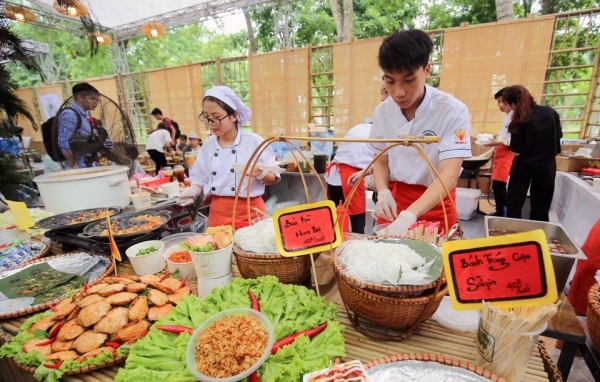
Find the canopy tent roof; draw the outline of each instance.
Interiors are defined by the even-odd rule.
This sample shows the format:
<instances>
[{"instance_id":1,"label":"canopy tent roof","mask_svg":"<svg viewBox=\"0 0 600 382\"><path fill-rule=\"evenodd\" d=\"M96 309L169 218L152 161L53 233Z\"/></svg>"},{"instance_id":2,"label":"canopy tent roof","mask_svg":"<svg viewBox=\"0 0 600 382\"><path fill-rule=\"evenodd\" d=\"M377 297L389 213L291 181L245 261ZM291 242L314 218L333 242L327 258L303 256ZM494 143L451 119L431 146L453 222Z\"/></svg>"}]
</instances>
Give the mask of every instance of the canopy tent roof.
<instances>
[{"instance_id":1,"label":"canopy tent roof","mask_svg":"<svg viewBox=\"0 0 600 382\"><path fill-rule=\"evenodd\" d=\"M85 0L81 1L90 9L92 19L101 26L101 28L113 34L114 38L123 41L141 33L140 27L147 22L158 22L169 28L204 19L226 12L235 13L248 6L272 2L272 0L147 0L140 1L123 0ZM58 18L66 18L55 12L53 6L54 0L29 0L30 2L56 14Z\"/></svg>"}]
</instances>

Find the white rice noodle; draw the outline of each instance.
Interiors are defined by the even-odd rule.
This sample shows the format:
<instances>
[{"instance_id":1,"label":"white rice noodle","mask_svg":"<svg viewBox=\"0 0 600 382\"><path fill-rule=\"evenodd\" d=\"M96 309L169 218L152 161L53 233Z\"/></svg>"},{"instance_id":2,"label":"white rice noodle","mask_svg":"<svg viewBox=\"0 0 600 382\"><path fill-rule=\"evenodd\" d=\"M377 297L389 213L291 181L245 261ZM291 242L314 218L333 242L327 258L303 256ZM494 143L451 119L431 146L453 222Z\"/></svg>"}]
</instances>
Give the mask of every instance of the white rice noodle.
<instances>
[{"instance_id":1,"label":"white rice noodle","mask_svg":"<svg viewBox=\"0 0 600 382\"><path fill-rule=\"evenodd\" d=\"M251 226L245 227L235 231L233 239L236 245L245 251L249 252L253 252L257 254L275 254L279 253L275 237L275 232L272 220L268 219L264 219Z\"/></svg>"},{"instance_id":2,"label":"white rice noodle","mask_svg":"<svg viewBox=\"0 0 600 382\"><path fill-rule=\"evenodd\" d=\"M377 243L367 240L351 240L343 243L340 247L339 264L348 274L360 280L377 284L394 285L424 285L429 283L427 272L434 261L427 262L424 258L405 244L383 243Z\"/></svg>"}]
</instances>

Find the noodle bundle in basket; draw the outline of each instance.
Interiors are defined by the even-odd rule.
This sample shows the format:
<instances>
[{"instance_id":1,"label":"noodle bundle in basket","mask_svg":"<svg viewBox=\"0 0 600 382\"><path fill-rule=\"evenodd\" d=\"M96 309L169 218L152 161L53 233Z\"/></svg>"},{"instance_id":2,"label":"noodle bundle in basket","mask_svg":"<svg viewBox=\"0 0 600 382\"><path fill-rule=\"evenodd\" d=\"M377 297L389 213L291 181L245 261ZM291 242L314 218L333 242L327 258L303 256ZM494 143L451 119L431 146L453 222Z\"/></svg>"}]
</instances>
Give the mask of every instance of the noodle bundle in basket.
<instances>
[{"instance_id":1,"label":"noodle bundle in basket","mask_svg":"<svg viewBox=\"0 0 600 382\"><path fill-rule=\"evenodd\" d=\"M427 285L438 278L441 270L441 255L435 246L430 244L406 239L392 239L388 238L373 240L349 240L343 243L338 249L339 253L338 262L340 267L349 275L357 279L370 283L395 286L406 285Z\"/></svg>"}]
</instances>

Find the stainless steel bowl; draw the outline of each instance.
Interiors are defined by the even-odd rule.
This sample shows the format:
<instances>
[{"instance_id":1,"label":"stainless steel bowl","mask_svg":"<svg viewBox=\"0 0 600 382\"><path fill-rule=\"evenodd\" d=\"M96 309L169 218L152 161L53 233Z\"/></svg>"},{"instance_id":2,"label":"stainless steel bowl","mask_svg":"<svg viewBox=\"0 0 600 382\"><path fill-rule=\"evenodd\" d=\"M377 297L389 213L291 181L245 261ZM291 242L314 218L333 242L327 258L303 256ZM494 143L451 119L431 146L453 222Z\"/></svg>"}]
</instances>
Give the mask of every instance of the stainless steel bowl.
<instances>
[{"instance_id":1,"label":"stainless steel bowl","mask_svg":"<svg viewBox=\"0 0 600 382\"><path fill-rule=\"evenodd\" d=\"M558 224L520 219L486 216L485 219L485 225L486 237L489 237L489 232L494 229L511 231L520 233L540 229L544 231L547 236L557 239L562 246L566 249L567 254L562 254L550 252L552 262L554 269L557 287L559 294L563 291L575 260L578 259L588 259L580 249L562 225Z\"/></svg>"}]
</instances>

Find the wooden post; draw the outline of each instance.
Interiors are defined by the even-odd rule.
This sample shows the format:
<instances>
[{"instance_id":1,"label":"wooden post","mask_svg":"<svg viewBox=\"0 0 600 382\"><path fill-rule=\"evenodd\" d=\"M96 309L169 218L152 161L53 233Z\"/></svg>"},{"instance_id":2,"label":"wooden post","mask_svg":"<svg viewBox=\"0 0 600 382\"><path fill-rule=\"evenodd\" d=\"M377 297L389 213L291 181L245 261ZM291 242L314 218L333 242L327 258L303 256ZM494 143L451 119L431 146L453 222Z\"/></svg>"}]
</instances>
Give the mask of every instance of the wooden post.
<instances>
[{"instance_id":1,"label":"wooden post","mask_svg":"<svg viewBox=\"0 0 600 382\"><path fill-rule=\"evenodd\" d=\"M216 65L217 73L217 83L218 85L222 85L222 74L221 65L221 61L220 57L217 57L215 61Z\"/></svg>"},{"instance_id":2,"label":"wooden post","mask_svg":"<svg viewBox=\"0 0 600 382\"><path fill-rule=\"evenodd\" d=\"M579 138L582 139L590 134L589 125L591 115L595 96L598 85L598 81L600 80L599 69L600 61L599 57L600 53L600 41L596 47L594 59L594 63L592 71L590 80L590 84L584 107L582 114L582 119L580 128L579 133Z\"/></svg>"},{"instance_id":3,"label":"wooden post","mask_svg":"<svg viewBox=\"0 0 600 382\"><path fill-rule=\"evenodd\" d=\"M312 100L313 102L312 89L312 54L313 52L311 43L306 46L308 50L308 84L307 82L308 88L308 120L305 122L309 123L312 122L313 115Z\"/></svg>"},{"instance_id":4,"label":"wooden post","mask_svg":"<svg viewBox=\"0 0 600 382\"><path fill-rule=\"evenodd\" d=\"M117 76L118 76L119 85L121 89L121 93L123 98L123 102L125 110L125 112L129 119L131 119L131 115L128 101L127 96L127 92L125 88L122 72L118 72Z\"/></svg>"},{"instance_id":5,"label":"wooden post","mask_svg":"<svg viewBox=\"0 0 600 382\"><path fill-rule=\"evenodd\" d=\"M148 131L152 131L152 124L151 122L152 118L151 111L149 105L150 105L149 101L149 93L147 92L146 79L144 70L142 69L140 72L142 88L146 112L147 124Z\"/></svg>"}]
</instances>

